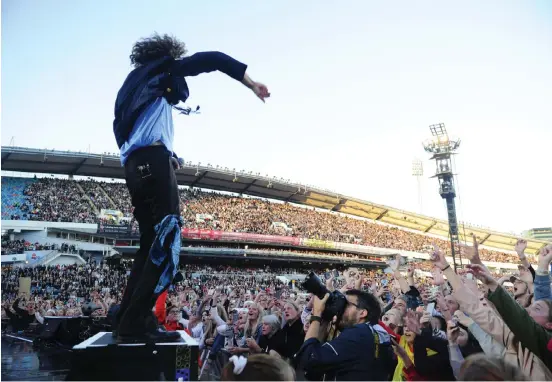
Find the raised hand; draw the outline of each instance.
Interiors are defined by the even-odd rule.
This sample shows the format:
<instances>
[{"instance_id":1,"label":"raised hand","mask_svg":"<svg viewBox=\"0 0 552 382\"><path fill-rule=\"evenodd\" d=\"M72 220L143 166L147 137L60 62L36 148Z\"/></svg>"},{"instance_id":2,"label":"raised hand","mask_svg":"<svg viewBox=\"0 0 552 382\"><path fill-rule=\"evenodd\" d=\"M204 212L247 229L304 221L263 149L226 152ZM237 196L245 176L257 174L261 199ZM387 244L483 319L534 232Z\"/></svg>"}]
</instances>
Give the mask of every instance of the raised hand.
<instances>
[{"instance_id":1,"label":"raised hand","mask_svg":"<svg viewBox=\"0 0 552 382\"><path fill-rule=\"evenodd\" d=\"M460 332L458 325L452 321L448 321L447 324L447 334L448 340L450 344L457 344L457 342Z\"/></svg>"},{"instance_id":2,"label":"raised hand","mask_svg":"<svg viewBox=\"0 0 552 382\"><path fill-rule=\"evenodd\" d=\"M421 326L420 319L421 315L411 310L410 309L407 313L405 323L408 329L413 332L417 334L421 334Z\"/></svg>"},{"instance_id":3,"label":"raised hand","mask_svg":"<svg viewBox=\"0 0 552 382\"><path fill-rule=\"evenodd\" d=\"M364 280L362 276L361 275L357 273L356 277L355 275L354 285L354 289L359 290L360 290Z\"/></svg>"},{"instance_id":4,"label":"raised hand","mask_svg":"<svg viewBox=\"0 0 552 382\"><path fill-rule=\"evenodd\" d=\"M543 248L539 251L538 260L538 270L541 272L546 272L550 270L550 264L552 261L552 244L549 244Z\"/></svg>"},{"instance_id":5,"label":"raised hand","mask_svg":"<svg viewBox=\"0 0 552 382\"><path fill-rule=\"evenodd\" d=\"M422 315L422 317L420 319L420 324L424 327L429 327L429 326L431 323L431 317L432 317L431 313L427 312L423 312Z\"/></svg>"},{"instance_id":6,"label":"raised hand","mask_svg":"<svg viewBox=\"0 0 552 382\"><path fill-rule=\"evenodd\" d=\"M497 289L498 283L493 277L489 270L485 266L478 264L471 264L466 266L471 270L475 277L485 284L488 285L492 292Z\"/></svg>"},{"instance_id":7,"label":"raised hand","mask_svg":"<svg viewBox=\"0 0 552 382\"><path fill-rule=\"evenodd\" d=\"M441 270L443 270L449 266L444 254L439 248L436 244L433 245L434 249L434 250L430 258L433 264Z\"/></svg>"},{"instance_id":8,"label":"raised hand","mask_svg":"<svg viewBox=\"0 0 552 382\"><path fill-rule=\"evenodd\" d=\"M394 271L397 271L400 265L401 258L402 258L400 254L396 254L395 258L394 260L389 262L389 264L390 268Z\"/></svg>"},{"instance_id":9,"label":"raised hand","mask_svg":"<svg viewBox=\"0 0 552 382\"><path fill-rule=\"evenodd\" d=\"M434 267L431 272L433 276L433 285L438 286L443 285L445 282L442 272L438 267Z\"/></svg>"},{"instance_id":10,"label":"raised hand","mask_svg":"<svg viewBox=\"0 0 552 382\"><path fill-rule=\"evenodd\" d=\"M334 279L333 271L330 276L331 277L327 279L325 283L328 290L333 291L334 289L333 283Z\"/></svg>"},{"instance_id":11,"label":"raised hand","mask_svg":"<svg viewBox=\"0 0 552 382\"><path fill-rule=\"evenodd\" d=\"M482 264L482 262L479 255L478 244L477 238L476 238L475 234L472 234L472 242L473 242L472 246L463 245L463 244L460 245L461 253L464 257L468 258L472 264Z\"/></svg>"},{"instance_id":12,"label":"raised hand","mask_svg":"<svg viewBox=\"0 0 552 382\"><path fill-rule=\"evenodd\" d=\"M514 248L516 252L520 257L524 256L524 253L527 247L527 241L523 239L519 239L516 243Z\"/></svg>"},{"instance_id":13,"label":"raised hand","mask_svg":"<svg viewBox=\"0 0 552 382\"><path fill-rule=\"evenodd\" d=\"M474 321L469 317L465 315L463 311L459 310L458 310L454 312L453 317L454 318L461 324L466 327L469 327Z\"/></svg>"},{"instance_id":14,"label":"raised hand","mask_svg":"<svg viewBox=\"0 0 552 382\"><path fill-rule=\"evenodd\" d=\"M258 82L254 82L253 85L252 89L251 89L259 99L263 102L265 102L265 99L270 97L270 94L267 88L264 84Z\"/></svg>"}]
</instances>

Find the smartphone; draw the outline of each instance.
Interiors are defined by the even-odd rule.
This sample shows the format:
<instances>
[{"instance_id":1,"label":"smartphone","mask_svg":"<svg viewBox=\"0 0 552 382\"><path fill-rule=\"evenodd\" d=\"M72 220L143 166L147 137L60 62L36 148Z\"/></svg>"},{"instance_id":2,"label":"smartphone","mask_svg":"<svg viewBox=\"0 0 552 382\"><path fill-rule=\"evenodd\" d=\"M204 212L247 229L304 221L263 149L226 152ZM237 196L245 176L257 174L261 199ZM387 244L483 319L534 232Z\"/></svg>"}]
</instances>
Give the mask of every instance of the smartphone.
<instances>
[{"instance_id":1,"label":"smartphone","mask_svg":"<svg viewBox=\"0 0 552 382\"><path fill-rule=\"evenodd\" d=\"M384 279L381 281L381 285L384 286L388 286L388 281L387 279Z\"/></svg>"},{"instance_id":2,"label":"smartphone","mask_svg":"<svg viewBox=\"0 0 552 382\"><path fill-rule=\"evenodd\" d=\"M324 276L326 280L330 279L331 275L330 272L326 272L325 271Z\"/></svg>"},{"instance_id":3,"label":"smartphone","mask_svg":"<svg viewBox=\"0 0 552 382\"><path fill-rule=\"evenodd\" d=\"M466 278L469 280L473 280L473 274L471 273L467 273Z\"/></svg>"},{"instance_id":4,"label":"smartphone","mask_svg":"<svg viewBox=\"0 0 552 382\"><path fill-rule=\"evenodd\" d=\"M429 303L426 309L426 312L431 313L429 314L433 315L435 308L435 304L436 303L433 302Z\"/></svg>"},{"instance_id":5,"label":"smartphone","mask_svg":"<svg viewBox=\"0 0 552 382\"><path fill-rule=\"evenodd\" d=\"M339 276L339 271L335 270L333 271L334 277L334 278L338 278Z\"/></svg>"}]
</instances>

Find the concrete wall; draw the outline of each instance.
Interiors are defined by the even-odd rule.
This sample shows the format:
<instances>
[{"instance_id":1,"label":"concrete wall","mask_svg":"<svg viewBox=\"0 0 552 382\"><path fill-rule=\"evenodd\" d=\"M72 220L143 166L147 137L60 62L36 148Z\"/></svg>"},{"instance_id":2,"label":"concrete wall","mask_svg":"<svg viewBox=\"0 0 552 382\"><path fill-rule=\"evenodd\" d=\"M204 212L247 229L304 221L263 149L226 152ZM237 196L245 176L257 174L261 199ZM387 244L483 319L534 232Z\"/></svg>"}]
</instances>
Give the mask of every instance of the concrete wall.
<instances>
[{"instance_id":1,"label":"concrete wall","mask_svg":"<svg viewBox=\"0 0 552 382\"><path fill-rule=\"evenodd\" d=\"M1 223L2 229L7 230L14 230L15 232L19 232L27 230L45 230L45 228L55 228L79 231L93 233L97 233L97 224L81 223L54 222L36 221L13 220L2 220Z\"/></svg>"}]
</instances>

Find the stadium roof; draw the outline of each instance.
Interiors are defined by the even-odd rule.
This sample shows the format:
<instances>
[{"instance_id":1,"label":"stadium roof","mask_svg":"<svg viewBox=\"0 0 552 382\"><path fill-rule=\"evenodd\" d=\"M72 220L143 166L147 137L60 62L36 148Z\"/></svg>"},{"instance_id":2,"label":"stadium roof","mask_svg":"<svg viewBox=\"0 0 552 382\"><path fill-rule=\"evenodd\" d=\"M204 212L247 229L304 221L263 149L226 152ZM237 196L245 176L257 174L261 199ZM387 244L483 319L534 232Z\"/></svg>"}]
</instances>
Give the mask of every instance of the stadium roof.
<instances>
[{"instance_id":1,"label":"stadium roof","mask_svg":"<svg viewBox=\"0 0 552 382\"><path fill-rule=\"evenodd\" d=\"M448 236L449 229L447 221L412 213L346 196L330 191L287 181L282 178L264 177L258 174L215 166L188 163L176 172L177 181L181 185L250 195L263 198L273 199L325 209L366 218L422 232L442 236L445 240ZM125 177L119 156L111 154L95 154L79 152L47 150L1 146L1 166L3 171L12 171L34 173L56 174L121 179ZM495 232L472 226L462 226L460 234L461 240L471 242L471 233L475 234L481 244L503 250L512 250L517 240L517 236ZM536 254L547 242L540 240L528 239L527 253Z\"/></svg>"}]
</instances>

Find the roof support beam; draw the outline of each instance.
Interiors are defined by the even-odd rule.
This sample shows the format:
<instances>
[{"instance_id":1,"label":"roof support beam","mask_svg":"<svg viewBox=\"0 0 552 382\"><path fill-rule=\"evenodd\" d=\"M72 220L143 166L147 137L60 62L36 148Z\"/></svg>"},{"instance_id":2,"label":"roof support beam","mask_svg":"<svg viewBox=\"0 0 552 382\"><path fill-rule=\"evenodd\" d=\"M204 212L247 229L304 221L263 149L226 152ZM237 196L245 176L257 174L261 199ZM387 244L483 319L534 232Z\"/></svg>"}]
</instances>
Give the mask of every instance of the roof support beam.
<instances>
[{"instance_id":1,"label":"roof support beam","mask_svg":"<svg viewBox=\"0 0 552 382\"><path fill-rule=\"evenodd\" d=\"M430 229L434 227L437 223L436 221L433 221L432 224L431 224L422 232L426 233L429 232Z\"/></svg>"},{"instance_id":2,"label":"roof support beam","mask_svg":"<svg viewBox=\"0 0 552 382\"><path fill-rule=\"evenodd\" d=\"M388 211L390 210L386 209L374 220L379 220L386 214L388 213L386 212L390 212Z\"/></svg>"},{"instance_id":3,"label":"roof support beam","mask_svg":"<svg viewBox=\"0 0 552 382\"><path fill-rule=\"evenodd\" d=\"M240 191L240 194L242 194L247 191L250 187L256 183L257 179L254 179L253 181L248 184L247 185L244 189Z\"/></svg>"},{"instance_id":4,"label":"roof support beam","mask_svg":"<svg viewBox=\"0 0 552 382\"><path fill-rule=\"evenodd\" d=\"M69 175L76 175L77 171L81 170L80 169L84 164L88 158L84 158L79 162L71 172Z\"/></svg>"},{"instance_id":5,"label":"roof support beam","mask_svg":"<svg viewBox=\"0 0 552 382\"><path fill-rule=\"evenodd\" d=\"M491 235L490 233L486 235L484 239L481 240L479 244L483 244Z\"/></svg>"},{"instance_id":6,"label":"roof support beam","mask_svg":"<svg viewBox=\"0 0 552 382\"><path fill-rule=\"evenodd\" d=\"M345 200L346 199L340 198L338 198L338 203L334 205L335 206L331 208L331 211L338 211L339 209L338 207L342 206L344 204Z\"/></svg>"},{"instance_id":7,"label":"roof support beam","mask_svg":"<svg viewBox=\"0 0 552 382\"><path fill-rule=\"evenodd\" d=\"M294 197L292 196L294 196L300 192L298 191L293 192L289 197L288 197L283 201L288 202Z\"/></svg>"},{"instance_id":8,"label":"roof support beam","mask_svg":"<svg viewBox=\"0 0 552 382\"><path fill-rule=\"evenodd\" d=\"M198 176L196 178L190 185L189 187L192 188L207 175L208 171L205 171Z\"/></svg>"}]
</instances>

